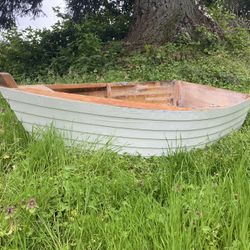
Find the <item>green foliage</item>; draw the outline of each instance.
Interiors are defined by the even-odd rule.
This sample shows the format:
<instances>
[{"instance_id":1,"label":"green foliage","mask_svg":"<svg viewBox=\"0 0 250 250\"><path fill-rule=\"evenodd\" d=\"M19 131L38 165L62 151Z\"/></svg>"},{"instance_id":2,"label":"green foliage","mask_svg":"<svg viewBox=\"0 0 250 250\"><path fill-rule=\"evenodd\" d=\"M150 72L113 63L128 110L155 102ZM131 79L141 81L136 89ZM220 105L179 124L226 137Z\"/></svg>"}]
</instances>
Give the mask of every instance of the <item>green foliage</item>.
<instances>
[{"instance_id":1,"label":"green foliage","mask_svg":"<svg viewBox=\"0 0 250 250\"><path fill-rule=\"evenodd\" d=\"M235 62L231 61L227 62L227 58L234 57L237 63L240 57L245 58L249 57L249 47L250 35L246 28L240 25L235 15L226 11L219 5L210 9L211 14L224 30L224 40L202 26L197 28L193 41L190 37L179 37L175 44L168 44L158 48L145 45L145 50L134 54L124 43L116 41L125 37L128 26L120 26L120 16L109 18L102 13L96 13L95 17L87 16L76 23L70 18L64 17L63 22L55 24L51 30L36 30L28 29L22 32L13 29L2 33L3 39L0 43L0 70L10 72L18 81L35 82L33 81L51 82L59 80L66 82L70 79L77 81L93 81L112 80L112 75L129 80L138 79L166 79L179 78L192 81L217 83L224 84L232 81L236 83L249 81L248 74L241 73L241 70L245 71L246 60L243 59L242 65L243 69L237 66L235 73L233 69ZM199 73L199 67L197 59L207 66L203 74ZM160 72L152 74L150 67L162 68ZM212 60L216 60L216 66ZM131 68L131 64L137 64ZM193 71L196 77L192 77ZM207 69L211 72L206 73ZM187 68L186 74L184 68Z\"/></svg>"},{"instance_id":2,"label":"green foliage","mask_svg":"<svg viewBox=\"0 0 250 250\"><path fill-rule=\"evenodd\" d=\"M104 81L114 81L116 77L121 81L125 80L128 81L136 79L137 80L147 80L178 79L193 82L198 82L206 84L211 84L215 86L226 87L233 87L229 84L233 84L235 89L239 90L249 85L250 81L249 58L237 56L223 52L212 52L208 55L205 55L200 52L190 49L176 48L174 52L170 53L168 48L160 52L156 50L154 55L147 56L135 54L129 58L126 64L122 63L121 67L104 73L103 78ZM232 62L232 55L234 59Z\"/></svg>"},{"instance_id":3,"label":"green foliage","mask_svg":"<svg viewBox=\"0 0 250 250\"><path fill-rule=\"evenodd\" d=\"M240 52L248 50L250 45L249 32L245 29L241 27L237 26L232 32L228 32L226 35L226 37L228 44L229 48L230 48L233 50Z\"/></svg>"},{"instance_id":4,"label":"green foliage","mask_svg":"<svg viewBox=\"0 0 250 250\"><path fill-rule=\"evenodd\" d=\"M87 0L84 1L80 0L66 0L68 9L70 16L74 22L83 24L87 23L87 25L89 21L99 23L96 27L98 30L102 29L104 34L100 37L103 40L121 39L125 37L128 32L132 19L132 13L133 7L135 0L129 0L125 1L115 0L110 1L102 0L95 1Z\"/></svg>"},{"instance_id":5,"label":"green foliage","mask_svg":"<svg viewBox=\"0 0 250 250\"><path fill-rule=\"evenodd\" d=\"M218 49L219 43L220 43L220 39L217 34L214 33L206 29L206 27L202 26L201 26L196 29L196 33L197 39L196 37L196 42L199 43L204 51L208 51L216 49Z\"/></svg>"},{"instance_id":6,"label":"green foliage","mask_svg":"<svg viewBox=\"0 0 250 250\"><path fill-rule=\"evenodd\" d=\"M216 8L223 8L223 9L231 12L239 16L246 17L250 18L249 14L250 8L250 2L247 0L206 0L202 1L208 6L210 7L212 6L216 6Z\"/></svg>"},{"instance_id":7,"label":"green foliage","mask_svg":"<svg viewBox=\"0 0 250 250\"><path fill-rule=\"evenodd\" d=\"M65 82L108 81L115 81L118 77L120 81L141 80L181 79L196 82L200 82L225 86L229 83L233 83L237 86L249 83L249 47L246 47L244 42L248 35L244 30L242 35L234 35L228 36L228 43L216 43L216 39L205 37L199 41L186 44L167 44L161 47L157 47L146 45L144 50L132 52L127 49L123 43L119 42L104 43L94 33L75 32L73 39L69 32L66 36L62 35L66 33L59 29L58 36L63 38L56 40L52 31L46 31L43 38L36 39L24 40L18 36L13 37L10 43L4 43L0 46L3 52L0 56L0 63L1 71L6 71L12 73L17 80L27 82L33 82L37 81L48 82L60 81Z\"/></svg>"},{"instance_id":8,"label":"green foliage","mask_svg":"<svg viewBox=\"0 0 250 250\"><path fill-rule=\"evenodd\" d=\"M211 8L210 10L213 17L219 24L222 28L224 31L224 43L228 50L231 50L235 52L243 52L243 53L248 50L249 52L250 42L250 36L249 31L247 27L247 24L244 25L244 20L240 19L238 19L236 15L228 11L219 6L214 7L216 8Z\"/></svg>"},{"instance_id":9,"label":"green foliage","mask_svg":"<svg viewBox=\"0 0 250 250\"><path fill-rule=\"evenodd\" d=\"M61 76L66 75L73 71L78 74L82 74L99 71L104 67L118 58L118 55L115 50L121 49L121 45L117 47L117 43L113 41L113 45L107 41L119 39L119 32L115 34L117 28L113 26L101 19L89 19L81 23L76 24L69 19L61 23L54 25L52 30L37 30L27 29L22 32L13 29L1 33L3 38L0 42L0 70L12 73L19 82L24 79L41 80L46 79L48 75Z\"/></svg>"},{"instance_id":10,"label":"green foliage","mask_svg":"<svg viewBox=\"0 0 250 250\"><path fill-rule=\"evenodd\" d=\"M8 28L14 25L15 25L15 21L16 15L26 15L32 13L33 15L37 15L40 11L42 0L1 0L0 5L0 29L3 28Z\"/></svg>"},{"instance_id":11,"label":"green foliage","mask_svg":"<svg viewBox=\"0 0 250 250\"><path fill-rule=\"evenodd\" d=\"M7 71L12 72L18 78L22 76L24 77L33 76L34 72L37 72L37 74L42 74L42 73L48 65L47 64L48 59L51 52L47 49L46 52L40 44L41 36L41 31L37 31L28 29L21 33L14 29L5 33L4 36L5 41L0 42L0 49L2 52L0 55L0 67L1 71Z\"/></svg>"},{"instance_id":12,"label":"green foliage","mask_svg":"<svg viewBox=\"0 0 250 250\"><path fill-rule=\"evenodd\" d=\"M74 21L78 21L85 17L90 15L93 16L106 16L106 18L113 18L121 16L128 18L130 16L131 16L133 6L135 1L133 0L122 1L118 0L107 1L105 0L99 0L95 1L87 0L81 1L83 0L66 0L67 6L69 10L70 15L71 14Z\"/></svg>"}]
</instances>

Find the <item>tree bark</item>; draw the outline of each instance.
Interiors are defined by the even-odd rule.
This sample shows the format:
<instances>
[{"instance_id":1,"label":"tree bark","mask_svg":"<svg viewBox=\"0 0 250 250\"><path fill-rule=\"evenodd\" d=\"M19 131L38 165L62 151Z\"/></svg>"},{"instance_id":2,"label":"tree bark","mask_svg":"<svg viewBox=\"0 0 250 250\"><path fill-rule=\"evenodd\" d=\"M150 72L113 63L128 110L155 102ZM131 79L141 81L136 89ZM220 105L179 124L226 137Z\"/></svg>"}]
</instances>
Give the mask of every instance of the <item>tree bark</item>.
<instances>
[{"instance_id":1,"label":"tree bark","mask_svg":"<svg viewBox=\"0 0 250 250\"><path fill-rule=\"evenodd\" d=\"M180 34L185 33L192 37L194 34L197 27L201 25L206 26L211 32L222 33L216 22L208 15L203 7L195 0L135 0L134 22L128 35L127 40L129 42L139 44L161 44L167 41L174 41Z\"/></svg>"}]
</instances>

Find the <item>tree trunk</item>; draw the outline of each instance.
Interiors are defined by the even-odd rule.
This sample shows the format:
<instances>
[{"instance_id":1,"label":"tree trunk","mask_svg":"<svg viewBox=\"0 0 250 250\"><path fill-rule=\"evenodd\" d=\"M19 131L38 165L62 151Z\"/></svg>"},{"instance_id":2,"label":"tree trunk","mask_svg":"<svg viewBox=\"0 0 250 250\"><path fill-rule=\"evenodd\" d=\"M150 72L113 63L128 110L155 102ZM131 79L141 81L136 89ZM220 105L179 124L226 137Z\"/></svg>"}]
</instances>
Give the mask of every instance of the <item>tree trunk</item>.
<instances>
[{"instance_id":1,"label":"tree trunk","mask_svg":"<svg viewBox=\"0 0 250 250\"><path fill-rule=\"evenodd\" d=\"M161 44L167 41L173 41L181 34L185 33L192 37L197 27L203 25L213 32L222 33L219 27L196 0L135 0L134 22L128 35L127 41L132 43L141 44Z\"/></svg>"}]
</instances>

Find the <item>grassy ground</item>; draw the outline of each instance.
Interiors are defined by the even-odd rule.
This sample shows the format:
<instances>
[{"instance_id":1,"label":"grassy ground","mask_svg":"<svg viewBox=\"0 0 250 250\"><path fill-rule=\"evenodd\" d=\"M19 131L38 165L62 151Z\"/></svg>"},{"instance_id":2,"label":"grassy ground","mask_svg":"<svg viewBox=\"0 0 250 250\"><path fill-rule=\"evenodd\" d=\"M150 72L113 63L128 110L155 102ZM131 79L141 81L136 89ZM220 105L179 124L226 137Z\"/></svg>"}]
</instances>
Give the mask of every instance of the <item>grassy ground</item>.
<instances>
[{"instance_id":1,"label":"grassy ground","mask_svg":"<svg viewBox=\"0 0 250 250\"><path fill-rule=\"evenodd\" d=\"M169 157L154 157L146 159L140 157L120 156L106 148L92 153L86 146L67 148L59 135L52 128L41 136L27 136L2 99L1 104L4 110L0 117L0 249L7 249L179 249L205 249L246 250L250 248L250 116L241 130L234 133L216 144L205 149L179 153ZM155 79L184 78L199 82L211 82L215 85L250 92L250 74L247 59L240 62L240 57L233 60L224 55L222 59L218 54L208 57L203 56L197 59L199 63L191 64L185 59L169 65L161 62L154 67L147 62L142 63L144 55L137 55L130 60L131 71L126 68L130 65L118 65L113 75L107 71L101 80L122 80L126 74L135 79L151 80Z\"/></svg>"}]
</instances>

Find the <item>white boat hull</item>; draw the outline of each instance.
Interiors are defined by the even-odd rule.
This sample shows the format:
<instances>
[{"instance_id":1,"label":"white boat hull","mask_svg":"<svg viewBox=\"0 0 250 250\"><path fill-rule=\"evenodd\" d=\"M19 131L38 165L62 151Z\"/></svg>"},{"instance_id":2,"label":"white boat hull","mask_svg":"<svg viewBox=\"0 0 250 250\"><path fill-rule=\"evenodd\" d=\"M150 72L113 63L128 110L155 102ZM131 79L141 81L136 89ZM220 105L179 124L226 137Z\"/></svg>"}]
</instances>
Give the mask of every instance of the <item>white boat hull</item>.
<instances>
[{"instance_id":1,"label":"white boat hull","mask_svg":"<svg viewBox=\"0 0 250 250\"><path fill-rule=\"evenodd\" d=\"M186 149L201 148L216 141L241 127L245 120L250 106L250 100L241 103L230 107L202 110L175 111L167 110L154 110L130 108L71 100L40 95L39 94L29 93L15 89L0 87L0 91L27 131L31 133L34 127L43 128L52 124L59 130L66 140L73 140L77 142L87 141L96 143L100 146L102 146L112 139L112 144L116 150L117 147L121 153L138 154L145 156L168 154L182 148Z\"/></svg>"}]
</instances>

